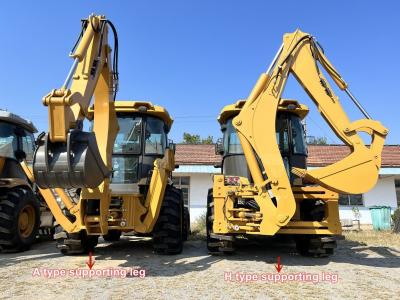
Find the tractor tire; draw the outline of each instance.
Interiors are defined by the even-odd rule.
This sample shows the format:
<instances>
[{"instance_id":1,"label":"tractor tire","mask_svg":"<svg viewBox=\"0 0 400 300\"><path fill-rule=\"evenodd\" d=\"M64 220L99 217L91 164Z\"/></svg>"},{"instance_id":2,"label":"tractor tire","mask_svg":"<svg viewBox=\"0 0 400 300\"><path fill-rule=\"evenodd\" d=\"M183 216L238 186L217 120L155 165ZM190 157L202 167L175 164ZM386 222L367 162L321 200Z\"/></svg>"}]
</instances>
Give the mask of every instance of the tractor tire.
<instances>
[{"instance_id":1,"label":"tractor tire","mask_svg":"<svg viewBox=\"0 0 400 300\"><path fill-rule=\"evenodd\" d=\"M38 200L30 189L21 187L14 187L16 188L2 190L2 194L0 197L0 248L1 252L18 252L28 250L35 241L38 233L38 229L40 225L40 206Z\"/></svg>"},{"instance_id":2,"label":"tractor tire","mask_svg":"<svg viewBox=\"0 0 400 300\"><path fill-rule=\"evenodd\" d=\"M296 248L298 253L303 256L314 257L327 257L333 255L334 249L337 245L335 240L331 237L327 236L311 236L309 237L305 236L297 237L295 241L296 241Z\"/></svg>"},{"instance_id":3,"label":"tractor tire","mask_svg":"<svg viewBox=\"0 0 400 300\"><path fill-rule=\"evenodd\" d=\"M190 221L190 214L189 209L188 207L184 207L183 211L184 215L183 232L183 241L187 241L190 234L191 234Z\"/></svg>"},{"instance_id":4,"label":"tractor tire","mask_svg":"<svg viewBox=\"0 0 400 300\"><path fill-rule=\"evenodd\" d=\"M80 232L74 233L67 233L60 225L56 223L55 226L55 231L54 238L56 241L56 246L62 254L66 255L81 254L86 254L90 252L94 252L94 249L98 242L98 236L88 236L85 230L81 230Z\"/></svg>"},{"instance_id":5,"label":"tractor tire","mask_svg":"<svg viewBox=\"0 0 400 300\"><path fill-rule=\"evenodd\" d=\"M115 242L120 240L121 235L121 231L117 230L109 230L107 234L105 235L103 235L103 239L107 242Z\"/></svg>"},{"instance_id":6,"label":"tractor tire","mask_svg":"<svg viewBox=\"0 0 400 300\"><path fill-rule=\"evenodd\" d=\"M178 254L182 252L183 246L183 222L184 224L183 215L183 199L179 189L168 185L166 188L159 216L153 230L153 249L156 254L169 255Z\"/></svg>"},{"instance_id":7,"label":"tractor tire","mask_svg":"<svg viewBox=\"0 0 400 300\"><path fill-rule=\"evenodd\" d=\"M211 236L219 236L213 234L212 229L213 231L214 212L214 208L213 189L208 189L207 202L206 224L207 242L207 247L209 254L213 255L226 254L232 254L234 251L234 245L233 236L224 235L226 236L219 235L221 238L216 238Z\"/></svg>"}]
</instances>

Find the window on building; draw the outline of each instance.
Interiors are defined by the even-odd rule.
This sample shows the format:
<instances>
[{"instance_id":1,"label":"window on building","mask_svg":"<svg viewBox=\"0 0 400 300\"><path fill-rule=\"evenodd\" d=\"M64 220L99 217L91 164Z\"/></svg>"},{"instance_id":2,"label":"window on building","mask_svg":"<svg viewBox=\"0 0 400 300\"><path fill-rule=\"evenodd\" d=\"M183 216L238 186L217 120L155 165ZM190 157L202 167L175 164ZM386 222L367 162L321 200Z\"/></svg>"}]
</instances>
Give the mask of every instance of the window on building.
<instances>
[{"instance_id":1,"label":"window on building","mask_svg":"<svg viewBox=\"0 0 400 300\"><path fill-rule=\"evenodd\" d=\"M175 187L179 188L182 190L184 202L185 206L189 206L190 196L189 198L190 192L190 177L188 176L174 176L172 179Z\"/></svg>"},{"instance_id":2,"label":"window on building","mask_svg":"<svg viewBox=\"0 0 400 300\"><path fill-rule=\"evenodd\" d=\"M400 209L400 179L395 179L396 196L397 198L397 205Z\"/></svg>"},{"instance_id":3,"label":"window on building","mask_svg":"<svg viewBox=\"0 0 400 300\"><path fill-rule=\"evenodd\" d=\"M348 206L363 206L363 195L361 194L352 195L344 194L340 194L339 197L339 205Z\"/></svg>"}]
</instances>

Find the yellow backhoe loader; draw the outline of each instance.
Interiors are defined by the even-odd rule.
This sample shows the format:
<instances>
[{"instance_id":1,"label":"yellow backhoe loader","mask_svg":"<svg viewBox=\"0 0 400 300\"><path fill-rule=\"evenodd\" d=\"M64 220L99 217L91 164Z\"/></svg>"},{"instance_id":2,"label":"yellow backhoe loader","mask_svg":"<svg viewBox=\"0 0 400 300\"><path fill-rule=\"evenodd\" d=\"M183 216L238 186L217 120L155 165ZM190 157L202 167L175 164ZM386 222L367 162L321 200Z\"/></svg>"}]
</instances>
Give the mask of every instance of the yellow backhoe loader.
<instances>
[{"instance_id":1,"label":"yellow backhoe loader","mask_svg":"<svg viewBox=\"0 0 400 300\"><path fill-rule=\"evenodd\" d=\"M90 15L88 19L82 21L82 30L70 56L75 60L63 86L59 89L53 90L43 98L43 103L48 107L49 125L49 132L39 136L33 166L33 171L36 182L41 188L79 189L78 198L60 197L64 206L51 199L45 199L57 222L55 237L59 249L65 254L83 253L93 250L100 235L109 241L118 240L122 232L132 232L153 237L154 252L161 254L173 254L182 252L183 241L186 237L185 211L181 191L172 185L170 178L175 166L174 157L174 144L168 140L167 136L172 124L172 120L165 108L141 101L115 101L118 84L118 42L117 33L113 24L103 16ZM113 31L114 39L113 59L111 59L111 48L108 42L108 29ZM91 132L83 132L83 123L85 119L91 121ZM90 105L93 96L94 104Z\"/></svg>"},{"instance_id":2,"label":"yellow backhoe loader","mask_svg":"<svg viewBox=\"0 0 400 300\"><path fill-rule=\"evenodd\" d=\"M216 151L223 155L222 174L213 176L213 187L208 193L207 226L207 243L210 253L233 252L235 236L264 235L262 236L291 235L295 239L298 252L303 255L316 256L329 256L336 246L335 236L341 236L341 228L338 211L338 193L353 194L365 193L376 184L381 164L381 153L388 130L377 121L373 120L349 90L346 83L325 56L321 47L311 35L298 30L293 33L285 34L282 45L266 73L261 75L247 99L225 107L218 118L223 132L223 143L217 144ZM351 150L351 154L342 160L323 168L307 170L306 166L307 150L304 131L301 120L308 114L308 108L294 100L281 98L287 79L291 73L313 101L324 118L335 133ZM328 74L339 88L347 93L366 118L351 122L343 110L338 98L324 76L322 69ZM371 145L366 145L358 132L367 132L371 137Z\"/></svg>"},{"instance_id":3,"label":"yellow backhoe loader","mask_svg":"<svg viewBox=\"0 0 400 300\"><path fill-rule=\"evenodd\" d=\"M14 252L27 250L35 240L38 235L45 237L50 237L53 229L53 220L52 215L42 197L42 195L30 176L30 171L26 172L32 164L35 145L34 133L38 131L31 122L17 115L4 110L0 110L0 252Z\"/></svg>"}]
</instances>

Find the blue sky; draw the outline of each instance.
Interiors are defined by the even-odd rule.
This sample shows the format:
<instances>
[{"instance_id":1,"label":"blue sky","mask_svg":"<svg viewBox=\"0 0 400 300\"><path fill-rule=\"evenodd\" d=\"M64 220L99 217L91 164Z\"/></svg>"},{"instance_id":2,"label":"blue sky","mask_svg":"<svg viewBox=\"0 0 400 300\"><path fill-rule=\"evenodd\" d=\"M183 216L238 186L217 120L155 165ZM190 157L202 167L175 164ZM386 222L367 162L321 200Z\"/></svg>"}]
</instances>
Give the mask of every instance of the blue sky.
<instances>
[{"instance_id":1,"label":"blue sky","mask_svg":"<svg viewBox=\"0 0 400 300\"><path fill-rule=\"evenodd\" d=\"M260 73L265 71L281 43L283 34L299 28L314 35L324 47L327 56L349 84L350 88L371 115L391 130L386 143L400 144L399 99L400 75L400 41L399 37L400 19L400 2L396 1L186 1L69 1L0 1L0 35L2 39L0 66L0 106L30 119L42 130L47 129L47 110L41 103L42 97L54 88L60 88L73 61L67 56L80 30L80 19L86 17L91 13L105 14L117 27L119 39L120 100L139 99L148 100L167 108L175 120L171 136L177 142L181 141L183 132L220 137L220 132L216 117L223 106L247 96ZM319 115L315 107L295 81L290 80L285 96L297 99L310 106L311 112L307 123L309 135L327 136L329 144L339 141ZM343 93L339 93L344 107L353 121L362 116Z\"/></svg>"}]
</instances>

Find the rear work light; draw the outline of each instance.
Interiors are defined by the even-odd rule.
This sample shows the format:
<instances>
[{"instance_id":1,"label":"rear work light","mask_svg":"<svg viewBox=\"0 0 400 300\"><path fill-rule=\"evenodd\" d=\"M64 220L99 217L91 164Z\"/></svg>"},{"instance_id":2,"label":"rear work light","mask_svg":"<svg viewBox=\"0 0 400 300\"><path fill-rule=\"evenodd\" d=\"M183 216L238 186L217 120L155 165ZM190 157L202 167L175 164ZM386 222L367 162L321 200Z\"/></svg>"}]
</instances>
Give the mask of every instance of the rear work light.
<instances>
[{"instance_id":1,"label":"rear work light","mask_svg":"<svg viewBox=\"0 0 400 300\"><path fill-rule=\"evenodd\" d=\"M238 176L225 176L225 177L224 181L225 185L235 186L239 186L240 184L240 177Z\"/></svg>"}]
</instances>

